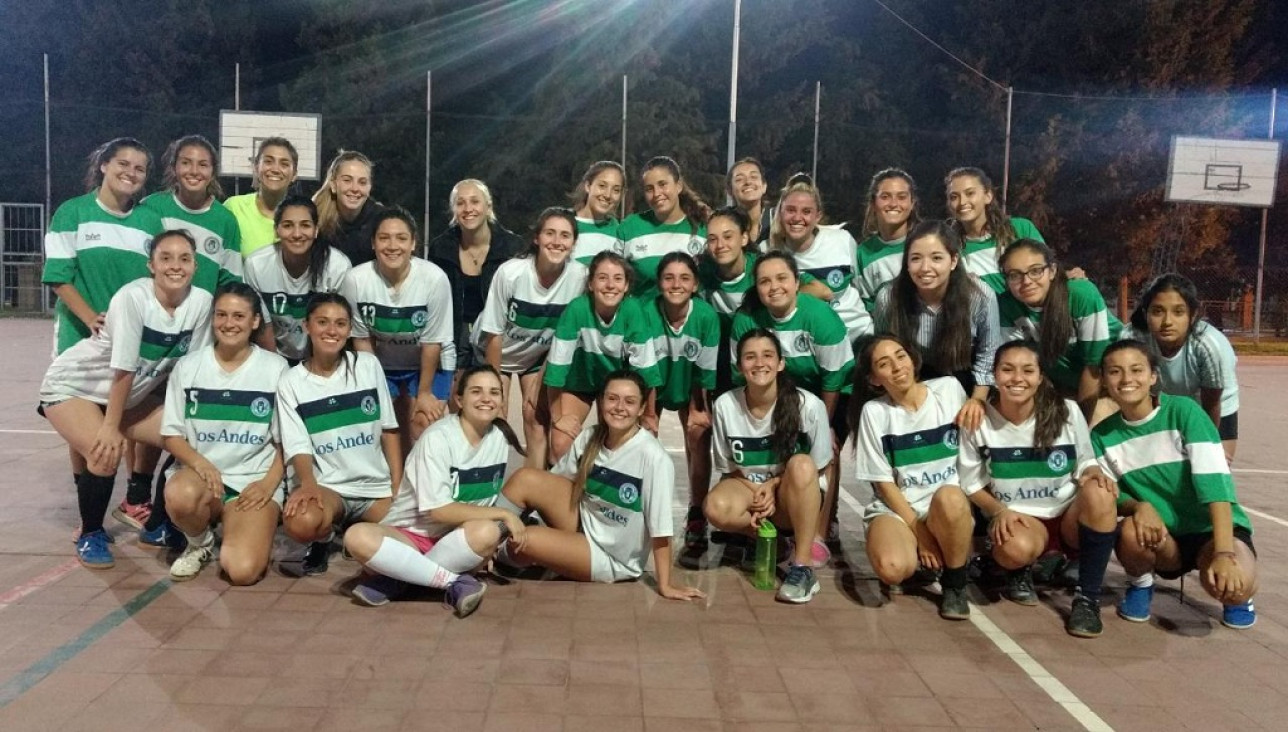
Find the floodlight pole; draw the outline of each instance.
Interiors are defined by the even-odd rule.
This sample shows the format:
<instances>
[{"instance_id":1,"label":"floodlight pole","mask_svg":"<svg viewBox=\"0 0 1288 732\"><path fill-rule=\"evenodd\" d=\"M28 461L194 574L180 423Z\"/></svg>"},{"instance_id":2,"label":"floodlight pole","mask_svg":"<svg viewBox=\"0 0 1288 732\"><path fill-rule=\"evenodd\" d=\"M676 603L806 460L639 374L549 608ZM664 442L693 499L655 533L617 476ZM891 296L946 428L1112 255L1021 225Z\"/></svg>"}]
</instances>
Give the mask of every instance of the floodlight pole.
<instances>
[{"instance_id":1,"label":"floodlight pole","mask_svg":"<svg viewBox=\"0 0 1288 732\"><path fill-rule=\"evenodd\" d=\"M811 175L811 179L817 187L817 165L818 159L819 137L820 108L821 98L821 81L817 81L814 109L814 129L813 152Z\"/></svg>"},{"instance_id":2,"label":"floodlight pole","mask_svg":"<svg viewBox=\"0 0 1288 732\"><path fill-rule=\"evenodd\" d=\"M1254 340L1259 342L1261 335L1262 309L1262 302L1269 204L1262 212L1254 310ZM1271 90L1271 102L1268 133L1268 139L1274 139L1277 99L1277 88Z\"/></svg>"},{"instance_id":3,"label":"floodlight pole","mask_svg":"<svg viewBox=\"0 0 1288 732\"><path fill-rule=\"evenodd\" d=\"M732 170L735 161L736 151L736 130L738 73L740 37L741 0L735 0L735 14L734 16L731 67L730 111L727 150L727 170ZM733 201L732 195L727 193L726 203L732 205Z\"/></svg>"},{"instance_id":4,"label":"floodlight pole","mask_svg":"<svg viewBox=\"0 0 1288 732\"><path fill-rule=\"evenodd\" d=\"M48 54L43 54L44 112L45 158L45 223L47 224L52 214L51 151L50 122L50 84L48 58Z\"/></svg>"},{"instance_id":5,"label":"floodlight pole","mask_svg":"<svg viewBox=\"0 0 1288 732\"><path fill-rule=\"evenodd\" d=\"M234 111L240 111L240 62L235 62ZM234 176L234 195L240 195L240 176Z\"/></svg>"},{"instance_id":6,"label":"floodlight pole","mask_svg":"<svg viewBox=\"0 0 1288 732\"><path fill-rule=\"evenodd\" d=\"M428 249L430 218L430 192L431 138L432 80L432 71L426 71L426 109L425 152L424 174L423 219L422 237L424 242L424 251L427 256Z\"/></svg>"},{"instance_id":7,"label":"floodlight pole","mask_svg":"<svg viewBox=\"0 0 1288 732\"><path fill-rule=\"evenodd\" d=\"M1011 149L1013 96L1013 86L1007 86L1007 105L1003 173L1002 196L1002 209L1006 211L1009 191L1009 180Z\"/></svg>"}]
</instances>

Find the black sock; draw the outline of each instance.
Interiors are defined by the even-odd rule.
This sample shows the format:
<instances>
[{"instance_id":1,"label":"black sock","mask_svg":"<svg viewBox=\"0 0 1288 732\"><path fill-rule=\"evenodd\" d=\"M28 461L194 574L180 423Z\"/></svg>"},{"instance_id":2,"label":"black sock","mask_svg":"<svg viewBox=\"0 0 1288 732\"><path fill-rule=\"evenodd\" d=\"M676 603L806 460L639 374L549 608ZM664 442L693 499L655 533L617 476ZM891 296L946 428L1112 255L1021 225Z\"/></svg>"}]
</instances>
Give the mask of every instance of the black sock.
<instances>
[{"instance_id":1,"label":"black sock","mask_svg":"<svg viewBox=\"0 0 1288 732\"><path fill-rule=\"evenodd\" d=\"M706 523L705 515L702 506L698 505L691 505L688 509L686 520L686 522L700 521Z\"/></svg>"},{"instance_id":2,"label":"black sock","mask_svg":"<svg viewBox=\"0 0 1288 732\"><path fill-rule=\"evenodd\" d=\"M99 476L86 471L79 476L77 489L82 535L101 530L110 503L115 480L115 476Z\"/></svg>"},{"instance_id":3,"label":"black sock","mask_svg":"<svg viewBox=\"0 0 1288 732\"><path fill-rule=\"evenodd\" d=\"M969 581L967 565L963 565L959 567L945 568L942 572L940 581L942 589L964 589Z\"/></svg>"},{"instance_id":4,"label":"black sock","mask_svg":"<svg viewBox=\"0 0 1288 732\"><path fill-rule=\"evenodd\" d=\"M1098 603L1108 562L1116 542L1118 531L1102 532L1096 531L1080 523L1078 528L1079 544L1079 593L1091 600Z\"/></svg>"},{"instance_id":5,"label":"black sock","mask_svg":"<svg viewBox=\"0 0 1288 732\"><path fill-rule=\"evenodd\" d=\"M132 472L127 485L126 501L131 504L141 504L146 503L151 499L152 478L152 474L141 472Z\"/></svg>"},{"instance_id":6,"label":"black sock","mask_svg":"<svg viewBox=\"0 0 1288 732\"><path fill-rule=\"evenodd\" d=\"M148 531L154 531L168 520L164 496L166 481L166 470L164 467L158 474L156 482L155 492L152 498L151 513L148 520L143 528Z\"/></svg>"}]
</instances>

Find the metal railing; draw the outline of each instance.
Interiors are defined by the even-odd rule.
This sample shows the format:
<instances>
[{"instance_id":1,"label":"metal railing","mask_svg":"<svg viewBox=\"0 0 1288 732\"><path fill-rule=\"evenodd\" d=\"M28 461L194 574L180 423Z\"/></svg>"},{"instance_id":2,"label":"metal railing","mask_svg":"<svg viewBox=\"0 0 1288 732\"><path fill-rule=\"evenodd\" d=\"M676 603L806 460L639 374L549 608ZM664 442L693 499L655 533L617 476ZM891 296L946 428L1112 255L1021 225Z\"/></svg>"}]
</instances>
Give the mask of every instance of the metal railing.
<instances>
[{"instance_id":1,"label":"metal railing","mask_svg":"<svg viewBox=\"0 0 1288 732\"><path fill-rule=\"evenodd\" d=\"M40 282L44 260L43 246L46 229L45 207L41 204L0 202L0 314L40 314L49 312L55 298Z\"/></svg>"}]
</instances>

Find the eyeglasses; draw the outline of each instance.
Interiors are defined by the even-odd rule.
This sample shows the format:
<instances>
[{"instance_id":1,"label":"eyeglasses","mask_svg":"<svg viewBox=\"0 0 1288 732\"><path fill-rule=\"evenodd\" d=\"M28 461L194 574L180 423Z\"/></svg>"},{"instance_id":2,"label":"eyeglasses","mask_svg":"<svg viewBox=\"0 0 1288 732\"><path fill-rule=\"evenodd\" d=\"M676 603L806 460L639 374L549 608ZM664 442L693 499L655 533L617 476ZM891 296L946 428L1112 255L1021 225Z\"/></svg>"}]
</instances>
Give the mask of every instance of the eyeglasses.
<instances>
[{"instance_id":1,"label":"eyeglasses","mask_svg":"<svg viewBox=\"0 0 1288 732\"><path fill-rule=\"evenodd\" d=\"M1035 265L1025 270L1011 270L1004 272L1004 276L1007 283L1011 285L1017 285L1026 280L1037 282L1041 279L1046 271L1053 266L1049 263L1045 264Z\"/></svg>"}]
</instances>

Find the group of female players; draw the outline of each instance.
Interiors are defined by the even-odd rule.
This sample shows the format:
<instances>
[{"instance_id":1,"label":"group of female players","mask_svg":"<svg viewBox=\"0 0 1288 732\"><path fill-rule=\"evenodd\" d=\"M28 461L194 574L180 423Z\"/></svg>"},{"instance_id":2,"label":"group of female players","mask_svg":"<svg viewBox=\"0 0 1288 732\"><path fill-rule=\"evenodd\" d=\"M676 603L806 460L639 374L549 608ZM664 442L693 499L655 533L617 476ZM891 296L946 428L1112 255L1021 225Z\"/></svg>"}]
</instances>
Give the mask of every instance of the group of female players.
<instances>
[{"instance_id":1,"label":"group of female players","mask_svg":"<svg viewBox=\"0 0 1288 732\"><path fill-rule=\"evenodd\" d=\"M914 180L898 168L875 174L859 227L824 226L822 196L808 176L793 176L771 205L763 166L747 158L728 171L730 206L712 210L690 189L674 159L653 157L640 173L647 210L616 221L628 177L616 162L595 162L575 187L573 208L547 208L525 240L499 225L486 184L464 179L450 192L450 228L422 249L413 217L372 200L373 164L358 152L341 152L312 200L292 193L298 159L286 139L265 139L255 154L255 191L220 203L216 150L199 135L176 139L161 160L166 188L140 201L152 159L135 139L115 139L91 155L87 194L61 205L50 224L44 280L59 293L55 358L40 389L40 410L70 445L80 513L76 552L87 568L112 567L111 537L103 528L119 463L131 465L130 490L113 515L140 528L140 542L182 550L170 569L175 580L191 579L215 558L232 584L255 583L267 570L277 525L306 547L302 571L323 574L335 539L366 568L352 593L363 603L381 606L412 585L439 588L460 617L476 609L487 587L473 574L491 560L500 568L539 564L571 579L610 582L639 577L652 558L658 592L673 600L703 597L672 576L674 464L656 437L661 411L674 409L683 428L690 497L679 564L700 568L712 540L744 549L766 520L793 534L778 600L805 604L821 589L813 569L828 562L841 484L854 480L873 490L863 515L868 559L891 595L917 576L936 575L943 618L967 618L968 563L977 543L1006 574L1004 597L1036 605L1032 566L1053 551L1076 557L1078 584L1065 627L1079 637L1100 635L1100 592L1114 550L1132 580L1117 611L1127 620L1148 620L1154 574L1174 578L1197 568L1231 628L1252 625L1256 569L1250 526L1230 479L1239 410L1233 351L1220 331L1202 322L1193 283L1171 274L1152 282L1125 330L1089 280L1070 276L1029 220L1006 217L983 170L962 167L947 174L948 219L921 220ZM506 423L513 374L517 376L524 441ZM172 456L153 496L147 490L162 449ZM849 443L857 459L853 476L839 474L841 449ZM506 477L512 449L525 465Z\"/></svg>"}]
</instances>

